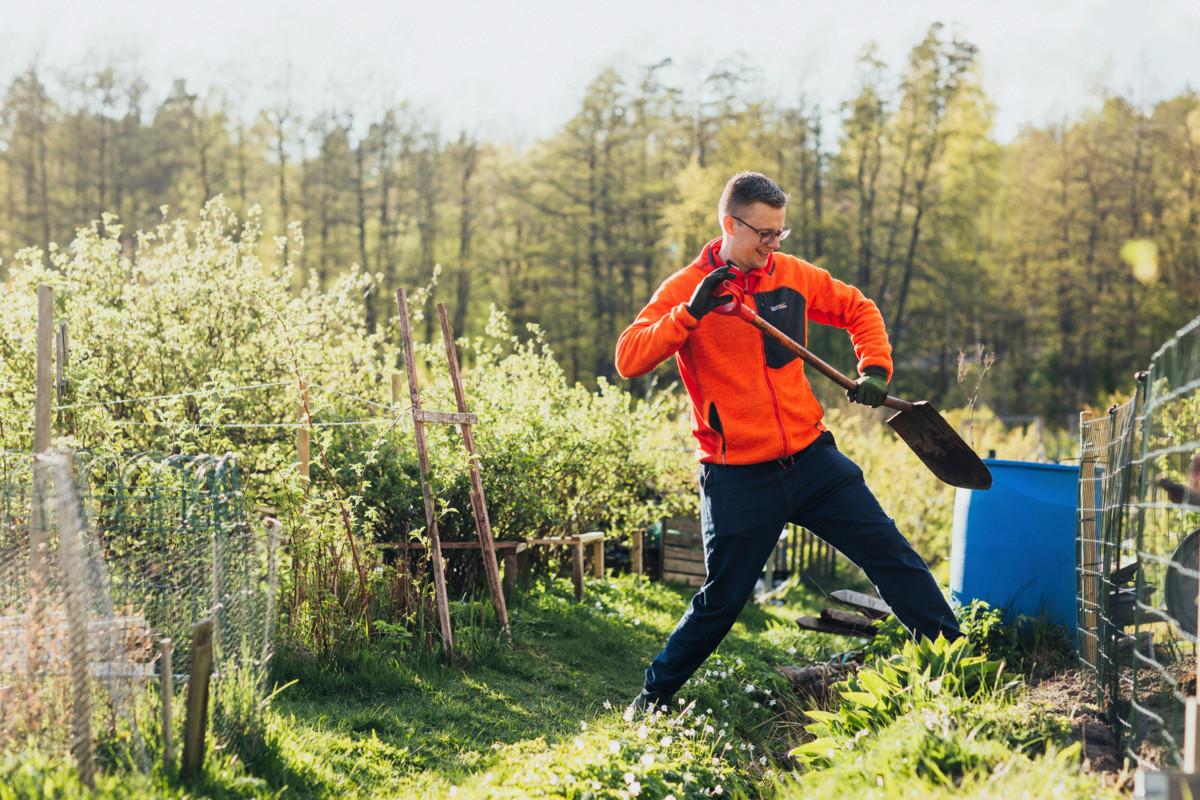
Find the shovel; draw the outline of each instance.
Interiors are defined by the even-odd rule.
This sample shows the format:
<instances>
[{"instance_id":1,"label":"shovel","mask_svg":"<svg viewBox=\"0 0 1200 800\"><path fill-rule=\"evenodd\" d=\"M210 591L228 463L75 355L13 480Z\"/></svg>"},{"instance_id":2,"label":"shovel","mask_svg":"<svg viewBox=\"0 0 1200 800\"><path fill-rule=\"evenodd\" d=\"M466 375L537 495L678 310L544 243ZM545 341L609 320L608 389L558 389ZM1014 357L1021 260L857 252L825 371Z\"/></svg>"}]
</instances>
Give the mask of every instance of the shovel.
<instances>
[{"instance_id":1,"label":"shovel","mask_svg":"<svg viewBox=\"0 0 1200 800\"><path fill-rule=\"evenodd\" d=\"M885 420L934 475L947 484L968 489L989 489L992 483L992 477L986 465L930 403L926 401L912 403L889 395L882 404L899 412ZM726 280L721 289L732 294L732 309L727 305L717 310L721 313L734 314L763 331L831 380L847 390L857 389L856 383L806 348L762 318L744 302L744 289Z\"/></svg>"}]
</instances>

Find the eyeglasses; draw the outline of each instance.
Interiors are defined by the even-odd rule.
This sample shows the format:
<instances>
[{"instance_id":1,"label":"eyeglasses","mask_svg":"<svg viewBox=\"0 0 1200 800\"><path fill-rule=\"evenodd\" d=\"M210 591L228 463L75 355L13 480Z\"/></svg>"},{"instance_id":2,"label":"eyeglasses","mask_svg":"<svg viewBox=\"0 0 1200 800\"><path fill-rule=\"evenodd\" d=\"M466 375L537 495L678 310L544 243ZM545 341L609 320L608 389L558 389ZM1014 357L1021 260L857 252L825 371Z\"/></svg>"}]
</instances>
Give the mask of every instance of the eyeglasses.
<instances>
[{"instance_id":1,"label":"eyeglasses","mask_svg":"<svg viewBox=\"0 0 1200 800\"><path fill-rule=\"evenodd\" d=\"M755 232L759 237L761 244L767 244L773 239L784 240L791 234L791 228L773 229L761 229L753 226L734 215L730 214L733 219Z\"/></svg>"}]
</instances>

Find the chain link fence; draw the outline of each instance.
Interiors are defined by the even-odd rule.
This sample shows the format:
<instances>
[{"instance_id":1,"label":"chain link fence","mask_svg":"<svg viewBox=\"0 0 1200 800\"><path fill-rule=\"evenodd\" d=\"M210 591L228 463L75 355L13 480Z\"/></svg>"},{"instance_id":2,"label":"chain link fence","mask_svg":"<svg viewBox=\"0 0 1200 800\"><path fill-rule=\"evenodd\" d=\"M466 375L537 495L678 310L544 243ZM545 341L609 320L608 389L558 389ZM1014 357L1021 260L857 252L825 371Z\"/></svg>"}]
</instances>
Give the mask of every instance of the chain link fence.
<instances>
[{"instance_id":1,"label":"chain link fence","mask_svg":"<svg viewBox=\"0 0 1200 800\"><path fill-rule=\"evenodd\" d=\"M143 771L150 767L147 749L161 753L161 664L169 650L174 688L171 704L179 707L188 677L192 627L205 618L213 622L213 684L212 731L214 747L237 746L265 686L266 667L270 658L277 577L278 524L252 526L247 516L235 461L231 456L108 456L44 454L35 461L28 453L0 453L0 754L17 753L35 742L39 751L71 751L86 782L100 751L100 767L134 764ZM81 745L83 719L91 718L90 747ZM173 718L170 740L178 742L183 714ZM154 731L153 741L145 742L142 731Z\"/></svg>"},{"instance_id":2,"label":"chain link fence","mask_svg":"<svg viewBox=\"0 0 1200 800\"><path fill-rule=\"evenodd\" d=\"M1157 350L1146 373L1140 374L1134 399L1099 416L1081 419L1081 470L1077 528L1077 575L1078 645L1081 664L1094 676L1100 704L1106 709L1130 757L1141 764L1160 766L1180 763L1186 698L1197 695L1198 601L1200 594L1200 324L1198 317Z\"/></svg>"}]
</instances>

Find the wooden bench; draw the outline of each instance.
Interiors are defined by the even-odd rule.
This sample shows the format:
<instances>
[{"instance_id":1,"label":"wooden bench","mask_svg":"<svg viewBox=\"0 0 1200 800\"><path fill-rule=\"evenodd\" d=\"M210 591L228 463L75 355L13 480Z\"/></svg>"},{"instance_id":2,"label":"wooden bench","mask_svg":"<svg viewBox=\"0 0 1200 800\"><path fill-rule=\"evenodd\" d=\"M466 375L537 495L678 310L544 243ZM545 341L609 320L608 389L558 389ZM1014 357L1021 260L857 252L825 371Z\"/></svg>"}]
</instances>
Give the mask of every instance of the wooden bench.
<instances>
[{"instance_id":1,"label":"wooden bench","mask_svg":"<svg viewBox=\"0 0 1200 800\"><path fill-rule=\"evenodd\" d=\"M528 554L532 546L568 546L572 548L572 576L577 600L582 600L584 589L584 550L588 547L591 551L592 576L603 579L605 567L604 547L606 534L602 532L588 532L571 536L559 537L537 538L524 541L496 540L494 544L498 558L503 561L503 587L511 595L517 589L519 575L521 584L528 584L528 562L518 558L523 554ZM375 543L374 548L396 551L411 550L422 551L428 548L425 543ZM479 541L445 541L441 542L441 550L480 550Z\"/></svg>"},{"instance_id":2,"label":"wooden bench","mask_svg":"<svg viewBox=\"0 0 1200 800\"><path fill-rule=\"evenodd\" d=\"M493 544L498 558L503 562L503 588L511 596L517 587L518 564L518 554L525 552L529 546L528 541L496 540ZM424 551L428 545L419 542L401 543L376 543L372 546L381 550L403 551L407 550ZM477 540L441 542L441 550L480 550L481 546Z\"/></svg>"},{"instance_id":3,"label":"wooden bench","mask_svg":"<svg viewBox=\"0 0 1200 800\"><path fill-rule=\"evenodd\" d=\"M541 538L529 540L529 544L547 546L570 546L572 550L572 575L577 601L582 601L584 592L584 546L590 547L592 554L592 573L595 578L603 578L605 566L604 546L606 535L602 532L588 532L566 537Z\"/></svg>"}]
</instances>

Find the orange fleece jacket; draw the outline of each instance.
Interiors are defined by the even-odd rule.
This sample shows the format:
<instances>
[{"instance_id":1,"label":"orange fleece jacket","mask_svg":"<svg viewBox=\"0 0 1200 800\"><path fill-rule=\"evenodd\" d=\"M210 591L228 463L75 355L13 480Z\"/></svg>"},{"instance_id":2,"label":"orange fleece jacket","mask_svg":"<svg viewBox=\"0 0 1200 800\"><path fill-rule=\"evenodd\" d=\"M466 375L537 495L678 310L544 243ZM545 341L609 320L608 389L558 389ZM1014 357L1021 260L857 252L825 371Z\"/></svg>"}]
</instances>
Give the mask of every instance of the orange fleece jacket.
<instances>
[{"instance_id":1,"label":"orange fleece jacket","mask_svg":"<svg viewBox=\"0 0 1200 800\"><path fill-rule=\"evenodd\" d=\"M719 255L720 238L706 245L694 262L668 278L617 341L616 368L626 378L646 374L673 354L691 401L692 425L699 461L732 464L752 464L785 457L807 447L823 432L823 411L805 376L803 361L755 328L737 317L711 312L698 321L685 308L695 288L709 271L724 264ZM745 302L763 318L805 345L808 320L847 329L857 356L859 373L868 366L879 366L892 373L891 347L878 306L854 287L833 278L827 271L790 255L774 253L765 267L748 272Z\"/></svg>"}]
</instances>

